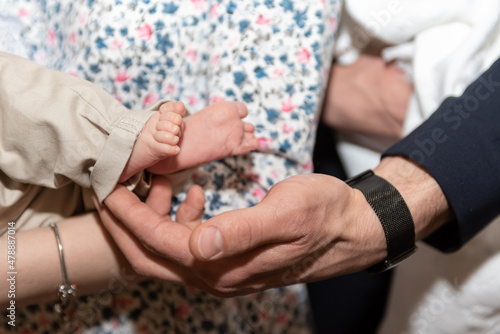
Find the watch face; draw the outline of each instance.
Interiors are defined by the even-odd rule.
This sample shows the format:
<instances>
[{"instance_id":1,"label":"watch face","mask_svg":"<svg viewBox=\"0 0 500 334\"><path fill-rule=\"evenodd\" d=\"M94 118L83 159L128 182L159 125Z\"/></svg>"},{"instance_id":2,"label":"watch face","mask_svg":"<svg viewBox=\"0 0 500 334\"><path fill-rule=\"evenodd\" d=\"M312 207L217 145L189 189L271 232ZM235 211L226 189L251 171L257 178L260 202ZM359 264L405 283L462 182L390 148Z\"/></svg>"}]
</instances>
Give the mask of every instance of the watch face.
<instances>
[{"instance_id":1,"label":"watch face","mask_svg":"<svg viewBox=\"0 0 500 334\"><path fill-rule=\"evenodd\" d=\"M370 177L370 176L375 175L372 170L368 170L366 171L361 173L353 177L348 179L345 181L348 185L352 186Z\"/></svg>"},{"instance_id":2,"label":"watch face","mask_svg":"<svg viewBox=\"0 0 500 334\"><path fill-rule=\"evenodd\" d=\"M410 249L396 258L392 260L387 259L380 263L378 264L383 266L382 270L378 271L379 272L380 272L391 269L403 262L418 250L418 247L414 246L413 249Z\"/></svg>"}]
</instances>

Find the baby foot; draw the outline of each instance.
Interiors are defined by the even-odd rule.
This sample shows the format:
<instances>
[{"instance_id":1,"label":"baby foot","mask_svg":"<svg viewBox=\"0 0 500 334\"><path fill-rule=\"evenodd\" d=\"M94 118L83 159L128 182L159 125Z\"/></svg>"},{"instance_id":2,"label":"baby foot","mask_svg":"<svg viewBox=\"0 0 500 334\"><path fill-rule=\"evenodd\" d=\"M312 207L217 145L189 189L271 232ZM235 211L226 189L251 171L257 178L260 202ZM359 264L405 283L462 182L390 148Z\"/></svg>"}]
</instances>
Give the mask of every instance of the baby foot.
<instances>
[{"instance_id":1,"label":"baby foot","mask_svg":"<svg viewBox=\"0 0 500 334\"><path fill-rule=\"evenodd\" d=\"M166 174L181 170L224 158L228 156L245 154L258 148L258 141L253 133L254 127L251 123L245 122L241 119L247 116L248 112L245 105L239 102L217 102L184 119L183 133L179 143L180 151L178 155L169 157L148 168L148 171L157 174Z\"/></svg>"},{"instance_id":2,"label":"baby foot","mask_svg":"<svg viewBox=\"0 0 500 334\"><path fill-rule=\"evenodd\" d=\"M181 102L168 102L160 106L159 111L150 117L140 135L137 139L135 143L130 157L118 182L123 182L136 173L149 167L166 158L177 155L180 150L179 145L181 128L183 125L183 118L185 114L185 105Z\"/></svg>"}]
</instances>

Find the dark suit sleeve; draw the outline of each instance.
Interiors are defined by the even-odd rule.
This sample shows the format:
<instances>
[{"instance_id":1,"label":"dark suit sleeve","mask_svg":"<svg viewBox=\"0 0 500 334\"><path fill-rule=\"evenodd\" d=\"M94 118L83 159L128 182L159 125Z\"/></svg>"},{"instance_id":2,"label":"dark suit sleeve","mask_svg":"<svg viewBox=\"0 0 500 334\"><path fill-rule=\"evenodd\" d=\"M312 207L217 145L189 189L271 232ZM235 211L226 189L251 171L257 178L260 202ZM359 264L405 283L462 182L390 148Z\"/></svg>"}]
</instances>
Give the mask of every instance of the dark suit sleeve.
<instances>
[{"instance_id":1,"label":"dark suit sleeve","mask_svg":"<svg viewBox=\"0 0 500 334\"><path fill-rule=\"evenodd\" d=\"M409 158L424 167L438 182L449 202L457 220L448 223L431 235L426 241L433 246L445 252L451 252L459 248L495 218L500 212L500 60L497 60L491 67L466 89L462 96L447 98L430 118L409 135L385 152L383 156L399 155Z\"/></svg>"}]
</instances>

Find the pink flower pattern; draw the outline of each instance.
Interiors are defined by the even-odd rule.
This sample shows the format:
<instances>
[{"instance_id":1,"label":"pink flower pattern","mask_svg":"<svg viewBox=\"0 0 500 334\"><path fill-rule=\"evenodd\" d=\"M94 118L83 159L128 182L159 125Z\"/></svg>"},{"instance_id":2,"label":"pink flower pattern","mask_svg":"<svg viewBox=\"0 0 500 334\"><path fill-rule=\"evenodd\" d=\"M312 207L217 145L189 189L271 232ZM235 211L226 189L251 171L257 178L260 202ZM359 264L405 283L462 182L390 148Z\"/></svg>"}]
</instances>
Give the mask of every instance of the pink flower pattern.
<instances>
[{"instance_id":1,"label":"pink flower pattern","mask_svg":"<svg viewBox=\"0 0 500 334\"><path fill-rule=\"evenodd\" d=\"M201 166L192 181L204 186L207 201L205 211L207 217L229 210L253 205L263 198L272 185L289 176L312 171L312 149L316 124L333 51L334 32L340 8L340 0L283 1L223 0L211 2L204 0L161 0L155 1L119 0L50 0L4 0L11 6L26 26L22 38L30 52L30 57L52 68L78 75L104 88L130 109L140 109L163 98L183 101L191 112L196 112L210 103L224 100L245 102L249 112L247 120L255 125L259 144L258 150L246 156L229 158ZM117 332L164 333L311 333L306 319L307 307L304 287L300 286L275 289L238 298L220 299L196 290L155 280L138 283L130 282L119 291L113 291L106 303L98 295L80 299L79 304L83 313L75 315L79 327L90 333L113 333ZM36 332L33 328L54 332L50 325L58 321L50 305L40 305L32 308L19 308L19 331ZM174 201L173 213L185 193L180 193ZM50 327L35 326L39 322Z\"/></svg>"}]
</instances>

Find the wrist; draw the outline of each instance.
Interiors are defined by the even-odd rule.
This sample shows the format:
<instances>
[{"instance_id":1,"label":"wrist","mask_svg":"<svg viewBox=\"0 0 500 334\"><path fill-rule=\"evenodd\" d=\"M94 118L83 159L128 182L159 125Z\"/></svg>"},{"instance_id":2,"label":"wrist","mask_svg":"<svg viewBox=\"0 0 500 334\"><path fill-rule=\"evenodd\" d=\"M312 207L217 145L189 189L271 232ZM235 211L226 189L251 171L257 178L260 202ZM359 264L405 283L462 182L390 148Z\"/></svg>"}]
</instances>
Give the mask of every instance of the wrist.
<instances>
[{"instance_id":1,"label":"wrist","mask_svg":"<svg viewBox=\"0 0 500 334\"><path fill-rule=\"evenodd\" d=\"M452 219L452 213L445 196L435 179L423 168L414 162L403 157L396 156L383 158L381 162L374 170L375 174L383 178L393 185L399 192L405 201L413 218L415 226L415 231L416 241L424 238L448 221Z\"/></svg>"},{"instance_id":2,"label":"wrist","mask_svg":"<svg viewBox=\"0 0 500 334\"><path fill-rule=\"evenodd\" d=\"M371 273L378 273L392 268L400 263L414 253L417 249L415 245L415 228L412 216L402 196L394 186L382 177L375 175L372 170L368 170L345 181L347 185L361 192L369 205L378 218L379 223L383 230L385 238L386 254L385 259L367 268L367 271Z\"/></svg>"},{"instance_id":3,"label":"wrist","mask_svg":"<svg viewBox=\"0 0 500 334\"><path fill-rule=\"evenodd\" d=\"M308 232L306 235L314 240L310 254L319 254L317 248L320 239L325 238L330 250L324 252L325 261L320 261L324 256L320 256L315 269L314 280L323 279L328 277L360 271L384 260L387 255L387 245L383 229L376 214L360 190L354 189L339 179L329 176L314 174L320 181L319 188L315 189L312 196L306 196L314 201L305 207L313 208L307 216L311 216L310 222L326 222L319 227L314 227L308 222L305 227ZM302 209L294 210L296 217L300 217ZM313 194L327 194L316 199ZM307 187L311 190L311 181ZM290 217L292 220L297 218Z\"/></svg>"},{"instance_id":4,"label":"wrist","mask_svg":"<svg viewBox=\"0 0 500 334\"><path fill-rule=\"evenodd\" d=\"M363 250L363 256L366 261L363 265L364 268L371 266L384 260L387 256L387 244L384 230L377 215L362 192L358 189L352 189L354 195L353 208L352 212L355 212L356 216L352 221L357 222L354 233L361 237L359 240L363 246L359 245Z\"/></svg>"}]
</instances>

